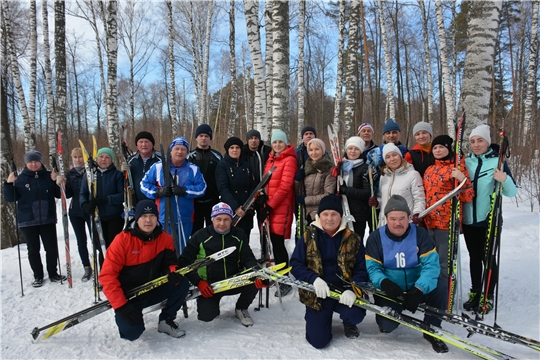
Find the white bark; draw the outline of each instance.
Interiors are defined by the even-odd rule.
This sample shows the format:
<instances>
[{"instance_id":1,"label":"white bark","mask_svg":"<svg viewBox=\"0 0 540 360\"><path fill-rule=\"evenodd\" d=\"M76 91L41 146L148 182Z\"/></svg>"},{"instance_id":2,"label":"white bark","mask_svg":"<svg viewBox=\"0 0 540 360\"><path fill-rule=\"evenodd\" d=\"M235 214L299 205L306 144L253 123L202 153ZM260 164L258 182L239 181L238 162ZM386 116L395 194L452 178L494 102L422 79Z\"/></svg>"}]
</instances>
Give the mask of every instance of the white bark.
<instances>
[{"instance_id":1,"label":"white bark","mask_svg":"<svg viewBox=\"0 0 540 360\"><path fill-rule=\"evenodd\" d=\"M304 126L305 121L304 117L305 113L304 109L305 103L304 69L304 49L305 27L305 21L306 5L305 1L299 1L299 14L298 37L298 106L298 115L297 136L298 142L300 142L301 136L301 130Z\"/></svg>"},{"instance_id":2,"label":"white bark","mask_svg":"<svg viewBox=\"0 0 540 360\"><path fill-rule=\"evenodd\" d=\"M441 0L436 0L437 25L438 31L441 62L444 86L444 97L446 105L446 109L447 117L446 121L447 125L447 134L454 137L455 129L454 122L456 114L455 105L455 97L451 81L450 67L448 59L448 53L445 30L442 5ZM488 89L488 96L490 92ZM467 108L467 115L469 112Z\"/></svg>"},{"instance_id":3,"label":"white bark","mask_svg":"<svg viewBox=\"0 0 540 360\"><path fill-rule=\"evenodd\" d=\"M242 86L244 101L244 110L246 126L246 132L250 130L255 127L253 116L253 112L251 94L250 90L251 74L249 69L246 65L246 57L247 49L243 44L242 49L242 55L241 60L243 77ZM262 136L262 140L266 140L266 138Z\"/></svg>"},{"instance_id":4,"label":"white bark","mask_svg":"<svg viewBox=\"0 0 540 360\"><path fill-rule=\"evenodd\" d=\"M110 147L116 155L117 160L121 158L121 147L120 149L121 137L118 118L117 95L117 74L118 38L117 17L117 1L109 1L107 8L107 46L108 68L107 75L108 87L107 110L107 135Z\"/></svg>"},{"instance_id":5,"label":"white bark","mask_svg":"<svg viewBox=\"0 0 540 360\"><path fill-rule=\"evenodd\" d=\"M266 129L272 129L273 108L272 110L273 102L273 80L274 76L273 59L273 48L274 44L273 37L273 24L272 11L273 1L265 1L265 8L264 12L265 20L265 37L266 41L265 52L266 97L266 116L267 120Z\"/></svg>"},{"instance_id":6,"label":"white bark","mask_svg":"<svg viewBox=\"0 0 540 360\"><path fill-rule=\"evenodd\" d=\"M166 4L168 12L168 51L169 73L169 91L168 95L169 97L172 131L173 138L179 134L178 129L178 121L176 109L177 109L176 102L175 67L174 40L173 10L173 7L171 1L166 1Z\"/></svg>"},{"instance_id":7,"label":"white bark","mask_svg":"<svg viewBox=\"0 0 540 360\"><path fill-rule=\"evenodd\" d=\"M289 115L289 100L290 78L289 53L289 3L285 0L273 0L273 64L274 68L273 77L273 90L272 125L272 129L289 129L290 120Z\"/></svg>"},{"instance_id":8,"label":"white bark","mask_svg":"<svg viewBox=\"0 0 540 360\"><path fill-rule=\"evenodd\" d=\"M467 121L468 125L464 135L467 139L470 130L481 124L486 124L488 120L491 90L492 88L492 76L494 60L494 55L498 32L500 15L502 6L502 1L487 1L483 2L471 2L470 12L471 16L468 22L468 41L464 67L463 81L461 89L461 104L460 108L465 108L467 115Z\"/></svg>"},{"instance_id":9,"label":"white bark","mask_svg":"<svg viewBox=\"0 0 540 360\"><path fill-rule=\"evenodd\" d=\"M230 30L229 38L230 60L230 73L231 77L230 86L231 91L230 94L230 111L231 118L228 129L228 137L234 136L236 127L237 113L237 107L236 70L235 40L235 0L230 0L229 24Z\"/></svg>"},{"instance_id":10,"label":"white bark","mask_svg":"<svg viewBox=\"0 0 540 360\"><path fill-rule=\"evenodd\" d=\"M425 62L426 66L427 84L428 88L427 89L427 113L425 118L425 122L432 124L433 104L433 97L432 93L433 89L432 73L431 68L430 53L429 40L428 25L427 27L428 17L425 10L424 0L418 0L420 7L421 11L423 32L424 42Z\"/></svg>"},{"instance_id":11,"label":"white bark","mask_svg":"<svg viewBox=\"0 0 540 360\"><path fill-rule=\"evenodd\" d=\"M534 100L536 99L536 89L535 89L537 69L538 37L538 27L539 5L539 1L533 1L533 10L531 30L531 35L529 55L529 59L527 81L527 94L525 104L524 129L522 139L524 147L531 139L531 131L533 128L535 123L534 115L537 107Z\"/></svg>"},{"instance_id":12,"label":"white bark","mask_svg":"<svg viewBox=\"0 0 540 360\"><path fill-rule=\"evenodd\" d=\"M54 35L55 51L56 88L55 115L55 122L56 130L61 132L67 135L67 118L66 114L67 100L67 77L66 54L66 32L65 9L65 2L60 0L55 0L54 4L55 16L55 26ZM67 138L65 135L62 139L63 147L67 149ZM53 139L49 140L55 141L57 135L54 135ZM64 160L68 159L66 155L64 155ZM68 160L63 162L68 165ZM52 154L54 156L56 152Z\"/></svg>"},{"instance_id":13,"label":"white bark","mask_svg":"<svg viewBox=\"0 0 540 360\"><path fill-rule=\"evenodd\" d=\"M36 5L36 1L32 0L30 3L30 72L29 105L28 113L30 125L33 128L35 128L36 113L36 90L37 86L36 82L37 74L37 24Z\"/></svg>"},{"instance_id":14,"label":"white bark","mask_svg":"<svg viewBox=\"0 0 540 360\"><path fill-rule=\"evenodd\" d=\"M209 61L210 46L213 11L213 0L209 0L208 5L206 22L205 41L205 47L203 59L203 69L201 83L201 107L202 113L199 119L200 122L207 123L209 122L208 113L208 83Z\"/></svg>"},{"instance_id":15,"label":"white bark","mask_svg":"<svg viewBox=\"0 0 540 360\"><path fill-rule=\"evenodd\" d=\"M383 41L385 62L386 73L387 83L387 106L389 117L395 120L395 103L393 87L393 80L392 71L391 56L388 42L384 16L383 13L382 3L381 0L378 0L378 7L379 15L381 30L381 36Z\"/></svg>"},{"instance_id":16,"label":"white bark","mask_svg":"<svg viewBox=\"0 0 540 360\"><path fill-rule=\"evenodd\" d=\"M50 55L49 29L48 20L48 9L47 0L42 0L42 16L43 38L44 64L45 79L47 106L47 128L49 148L49 156L56 154L55 127L54 100L52 78L52 73Z\"/></svg>"},{"instance_id":17,"label":"white bark","mask_svg":"<svg viewBox=\"0 0 540 360\"><path fill-rule=\"evenodd\" d=\"M343 77L342 71L343 65L343 58L345 30L345 0L340 0L339 4L338 39L338 51L337 62L336 85L336 90L334 106L334 113L333 124L335 131L339 131L342 95Z\"/></svg>"},{"instance_id":18,"label":"white bark","mask_svg":"<svg viewBox=\"0 0 540 360\"><path fill-rule=\"evenodd\" d=\"M357 80L356 73L358 65L358 61L357 56L358 52L359 30L359 0L351 0L349 30L349 37L347 53L348 55L348 60L346 74L346 88L345 99L344 122L343 136L342 139L350 137L352 134L351 128L352 129L354 122L354 117L356 88Z\"/></svg>"}]
</instances>

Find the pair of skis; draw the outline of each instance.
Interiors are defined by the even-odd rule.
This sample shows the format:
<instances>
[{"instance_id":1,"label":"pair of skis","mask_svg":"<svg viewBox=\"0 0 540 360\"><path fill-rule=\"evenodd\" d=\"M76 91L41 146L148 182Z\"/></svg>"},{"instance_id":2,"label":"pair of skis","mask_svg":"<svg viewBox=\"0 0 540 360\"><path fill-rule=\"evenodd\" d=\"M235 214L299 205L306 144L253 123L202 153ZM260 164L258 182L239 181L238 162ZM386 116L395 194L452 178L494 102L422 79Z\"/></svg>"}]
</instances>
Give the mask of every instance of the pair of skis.
<instances>
[{"instance_id":1,"label":"pair of skis","mask_svg":"<svg viewBox=\"0 0 540 360\"><path fill-rule=\"evenodd\" d=\"M166 197L165 200L164 230L173 236L174 245L177 257L179 257L186 245L186 240L184 235L180 211L178 201L178 196L175 196L177 211L176 220L175 218L173 208L173 202L171 197ZM169 187L173 185L173 182L176 182L176 178L171 179L172 175L170 169L171 155L169 150L166 154L164 151L164 147L160 143L160 149L162 156L162 169L164 180L163 187ZM180 242L180 235L182 238L182 242Z\"/></svg>"},{"instance_id":2,"label":"pair of skis","mask_svg":"<svg viewBox=\"0 0 540 360\"><path fill-rule=\"evenodd\" d=\"M134 217L135 211L133 200L134 186L132 178L130 169L128 169L123 171L124 175L124 204L123 202L124 210L124 231L128 228L129 224ZM128 164L128 160L132 153L128 146L128 125L126 124L123 128L123 139L121 143L121 147L125 163Z\"/></svg>"}]
</instances>

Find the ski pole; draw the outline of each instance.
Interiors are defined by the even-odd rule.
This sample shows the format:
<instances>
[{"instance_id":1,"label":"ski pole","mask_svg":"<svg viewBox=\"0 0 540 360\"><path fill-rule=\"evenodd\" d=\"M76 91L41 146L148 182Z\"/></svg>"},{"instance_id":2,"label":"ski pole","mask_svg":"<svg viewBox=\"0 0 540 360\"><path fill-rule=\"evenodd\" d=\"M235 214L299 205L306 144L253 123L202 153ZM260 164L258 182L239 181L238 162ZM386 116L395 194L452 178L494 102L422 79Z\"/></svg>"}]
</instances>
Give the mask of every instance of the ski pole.
<instances>
[{"instance_id":1,"label":"ski pole","mask_svg":"<svg viewBox=\"0 0 540 360\"><path fill-rule=\"evenodd\" d=\"M369 181L370 183L371 197L374 197L374 193L373 176L373 171L371 166L369 166L368 169ZM377 223L376 209L375 206L371 206L372 218L372 226L373 230L377 229L378 224Z\"/></svg>"},{"instance_id":2,"label":"ski pole","mask_svg":"<svg viewBox=\"0 0 540 360\"><path fill-rule=\"evenodd\" d=\"M23 283L22 272L22 266L20 250L20 242L19 229L17 225L16 227L17 249L18 253L19 271L20 275L21 291L21 296L24 297ZM15 214L16 223L18 226L18 202L19 201L15 200ZM12 160L12 170L16 177L18 177L18 175L17 168L13 159ZM13 195L14 199L16 199L16 192L15 185L13 182Z\"/></svg>"}]
</instances>

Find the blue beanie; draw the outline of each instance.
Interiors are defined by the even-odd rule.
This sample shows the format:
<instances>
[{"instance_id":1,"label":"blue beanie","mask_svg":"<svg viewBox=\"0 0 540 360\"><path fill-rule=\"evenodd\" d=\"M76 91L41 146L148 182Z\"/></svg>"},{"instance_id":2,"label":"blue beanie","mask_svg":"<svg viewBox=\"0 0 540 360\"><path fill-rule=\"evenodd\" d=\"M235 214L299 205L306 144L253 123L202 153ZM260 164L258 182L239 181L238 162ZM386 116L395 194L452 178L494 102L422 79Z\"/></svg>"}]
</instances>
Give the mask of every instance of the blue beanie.
<instances>
[{"instance_id":1,"label":"blue beanie","mask_svg":"<svg viewBox=\"0 0 540 360\"><path fill-rule=\"evenodd\" d=\"M152 214L156 216L156 217L160 217L158 212L157 207L154 201L147 199L138 202L136 206L135 214L134 217L136 223L140 217L145 214Z\"/></svg>"},{"instance_id":2,"label":"blue beanie","mask_svg":"<svg viewBox=\"0 0 540 360\"><path fill-rule=\"evenodd\" d=\"M25 164L31 161L37 161L42 162L42 155L39 151L35 150L29 150L24 156L24 160Z\"/></svg>"},{"instance_id":3,"label":"blue beanie","mask_svg":"<svg viewBox=\"0 0 540 360\"><path fill-rule=\"evenodd\" d=\"M234 216L232 208L227 204L223 202L219 202L219 203L213 206L211 212L211 220L213 220L219 215L224 214L228 215L232 218Z\"/></svg>"},{"instance_id":4,"label":"blue beanie","mask_svg":"<svg viewBox=\"0 0 540 360\"><path fill-rule=\"evenodd\" d=\"M207 134L210 138L211 141L212 139L212 128L207 124L202 124L197 127L195 137L197 137L201 134Z\"/></svg>"},{"instance_id":5,"label":"blue beanie","mask_svg":"<svg viewBox=\"0 0 540 360\"><path fill-rule=\"evenodd\" d=\"M330 194L322 198L319 204L317 214L320 215L320 213L326 210L333 210L337 212L342 216L343 216L343 207L341 197L337 195L334 194Z\"/></svg>"},{"instance_id":6,"label":"blue beanie","mask_svg":"<svg viewBox=\"0 0 540 360\"><path fill-rule=\"evenodd\" d=\"M180 145L184 146L188 151L189 149L189 145L187 141L184 137L181 136L179 137L174 138L169 147L169 151L171 151L175 146Z\"/></svg>"},{"instance_id":7,"label":"blue beanie","mask_svg":"<svg viewBox=\"0 0 540 360\"><path fill-rule=\"evenodd\" d=\"M383 128L383 134L387 133L387 132L395 130L397 131L401 131L399 124L397 124L392 118L388 118L390 119L387 119L385 124Z\"/></svg>"},{"instance_id":8,"label":"blue beanie","mask_svg":"<svg viewBox=\"0 0 540 360\"><path fill-rule=\"evenodd\" d=\"M272 143L277 140L280 140L288 144L287 137L286 133L284 131L277 129L272 132L271 140L271 144Z\"/></svg>"}]
</instances>

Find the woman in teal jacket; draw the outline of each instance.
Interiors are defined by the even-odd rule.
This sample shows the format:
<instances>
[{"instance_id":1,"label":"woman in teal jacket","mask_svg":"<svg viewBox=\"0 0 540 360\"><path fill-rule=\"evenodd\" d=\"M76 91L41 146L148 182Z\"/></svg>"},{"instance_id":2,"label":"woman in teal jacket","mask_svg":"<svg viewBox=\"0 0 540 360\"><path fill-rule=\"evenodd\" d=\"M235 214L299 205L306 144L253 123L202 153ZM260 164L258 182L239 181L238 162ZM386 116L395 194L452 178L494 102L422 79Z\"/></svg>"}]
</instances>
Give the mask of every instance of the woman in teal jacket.
<instances>
[{"instance_id":1,"label":"woman in teal jacket","mask_svg":"<svg viewBox=\"0 0 540 360\"><path fill-rule=\"evenodd\" d=\"M498 169L499 145L491 144L490 129L488 125L481 125L472 130L469 139L472 153L466 160L466 164L475 194L473 201L463 204L463 224L462 228L470 258L471 289L468 300L462 306L467 310L489 312L493 307L493 291L498 279L498 264L494 264L492 278L488 292L487 310L478 309L481 299L482 276L485 260L485 247L490 209L491 197L497 182L501 183L503 196L514 197L517 193L517 189L507 164L503 161L503 170Z\"/></svg>"}]
</instances>

